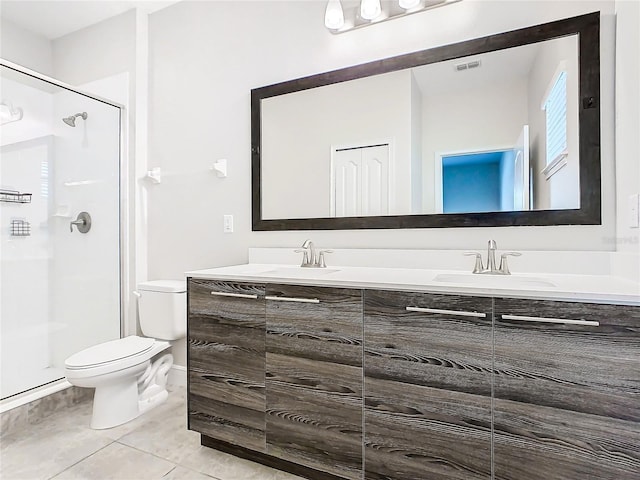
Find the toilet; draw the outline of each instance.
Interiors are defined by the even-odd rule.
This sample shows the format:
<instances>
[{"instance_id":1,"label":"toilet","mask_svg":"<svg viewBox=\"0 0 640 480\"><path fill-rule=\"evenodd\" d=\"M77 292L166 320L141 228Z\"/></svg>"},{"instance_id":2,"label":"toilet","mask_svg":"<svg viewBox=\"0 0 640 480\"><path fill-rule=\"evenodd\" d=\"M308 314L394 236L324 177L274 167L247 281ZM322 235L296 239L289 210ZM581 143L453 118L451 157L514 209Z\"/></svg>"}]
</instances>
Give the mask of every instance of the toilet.
<instances>
[{"instance_id":1,"label":"toilet","mask_svg":"<svg viewBox=\"0 0 640 480\"><path fill-rule=\"evenodd\" d=\"M166 280L156 280L138 284L139 310L140 328L145 337L133 335L93 346L72 355L65 362L65 376L72 385L95 389L91 425L92 429L107 429L126 423L165 401L168 396L166 386L168 373L173 363L173 356L168 353L160 355L170 347L169 340L184 338L186 334L186 281Z\"/></svg>"}]
</instances>

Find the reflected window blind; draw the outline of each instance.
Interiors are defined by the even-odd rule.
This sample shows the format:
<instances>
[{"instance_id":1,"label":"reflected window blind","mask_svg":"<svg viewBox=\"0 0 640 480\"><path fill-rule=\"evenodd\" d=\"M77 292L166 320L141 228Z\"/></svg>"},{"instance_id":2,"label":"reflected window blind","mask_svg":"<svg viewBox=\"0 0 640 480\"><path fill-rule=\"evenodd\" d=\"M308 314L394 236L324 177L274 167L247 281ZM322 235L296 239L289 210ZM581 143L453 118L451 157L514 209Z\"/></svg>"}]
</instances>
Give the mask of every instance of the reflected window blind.
<instances>
[{"instance_id":1,"label":"reflected window blind","mask_svg":"<svg viewBox=\"0 0 640 480\"><path fill-rule=\"evenodd\" d=\"M566 72L562 71L551 90L545 103L546 123L546 160L547 166L567 154L567 89Z\"/></svg>"}]
</instances>

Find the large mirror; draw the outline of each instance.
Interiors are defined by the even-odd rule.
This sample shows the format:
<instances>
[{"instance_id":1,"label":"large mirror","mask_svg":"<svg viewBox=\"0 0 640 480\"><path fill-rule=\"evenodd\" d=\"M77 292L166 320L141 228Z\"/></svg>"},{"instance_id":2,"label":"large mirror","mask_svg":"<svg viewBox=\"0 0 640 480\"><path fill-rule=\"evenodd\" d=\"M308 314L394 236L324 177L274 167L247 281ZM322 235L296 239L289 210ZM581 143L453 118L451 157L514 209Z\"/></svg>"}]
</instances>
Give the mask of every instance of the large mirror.
<instances>
[{"instance_id":1,"label":"large mirror","mask_svg":"<svg viewBox=\"0 0 640 480\"><path fill-rule=\"evenodd\" d=\"M599 14L595 13L478 39L260 88L252 90L253 230L452 227L465 226L600 224Z\"/></svg>"}]
</instances>

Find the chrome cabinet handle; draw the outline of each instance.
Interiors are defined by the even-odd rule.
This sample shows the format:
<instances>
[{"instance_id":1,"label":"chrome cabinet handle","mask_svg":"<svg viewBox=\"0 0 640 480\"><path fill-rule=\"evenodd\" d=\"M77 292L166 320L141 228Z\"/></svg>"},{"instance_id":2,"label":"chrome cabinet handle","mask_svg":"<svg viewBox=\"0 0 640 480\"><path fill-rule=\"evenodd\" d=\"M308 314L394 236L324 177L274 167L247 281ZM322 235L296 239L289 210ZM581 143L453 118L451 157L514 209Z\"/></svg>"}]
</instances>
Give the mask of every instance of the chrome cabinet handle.
<instances>
[{"instance_id":1,"label":"chrome cabinet handle","mask_svg":"<svg viewBox=\"0 0 640 480\"><path fill-rule=\"evenodd\" d=\"M291 297L273 296L265 296L265 299L270 300L288 302L311 303L320 303L320 300L316 298L295 298Z\"/></svg>"},{"instance_id":2,"label":"chrome cabinet handle","mask_svg":"<svg viewBox=\"0 0 640 480\"><path fill-rule=\"evenodd\" d=\"M487 318L485 313L462 311L458 311L441 309L425 308L419 307L407 306L406 309L407 311L427 313L441 314L463 316L470 317L483 318Z\"/></svg>"},{"instance_id":3,"label":"chrome cabinet handle","mask_svg":"<svg viewBox=\"0 0 640 480\"><path fill-rule=\"evenodd\" d=\"M538 317L515 315L504 314L500 317L505 320L510 320L530 322L552 323L561 324L577 325L590 326L599 326L599 322L597 321L578 320L568 319L552 318L542 317Z\"/></svg>"},{"instance_id":4,"label":"chrome cabinet handle","mask_svg":"<svg viewBox=\"0 0 640 480\"><path fill-rule=\"evenodd\" d=\"M242 298L253 299L257 299L258 295L254 294L250 294L230 293L226 292L210 291L211 295L218 296L227 297Z\"/></svg>"}]
</instances>

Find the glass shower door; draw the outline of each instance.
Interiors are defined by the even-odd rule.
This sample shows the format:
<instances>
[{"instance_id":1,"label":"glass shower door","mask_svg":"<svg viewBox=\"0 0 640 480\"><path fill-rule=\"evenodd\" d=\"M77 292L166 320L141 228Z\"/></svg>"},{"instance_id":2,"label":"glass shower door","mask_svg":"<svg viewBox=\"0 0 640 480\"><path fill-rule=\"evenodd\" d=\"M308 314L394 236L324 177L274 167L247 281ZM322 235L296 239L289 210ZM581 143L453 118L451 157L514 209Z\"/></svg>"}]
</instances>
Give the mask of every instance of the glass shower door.
<instances>
[{"instance_id":1,"label":"glass shower door","mask_svg":"<svg viewBox=\"0 0 640 480\"><path fill-rule=\"evenodd\" d=\"M120 190L120 108L111 104L22 72L15 68L1 65L0 198L0 398L6 398L64 377L64 360L72 354L94 344L121 337Z\"/></svg>"}]
</instances>

